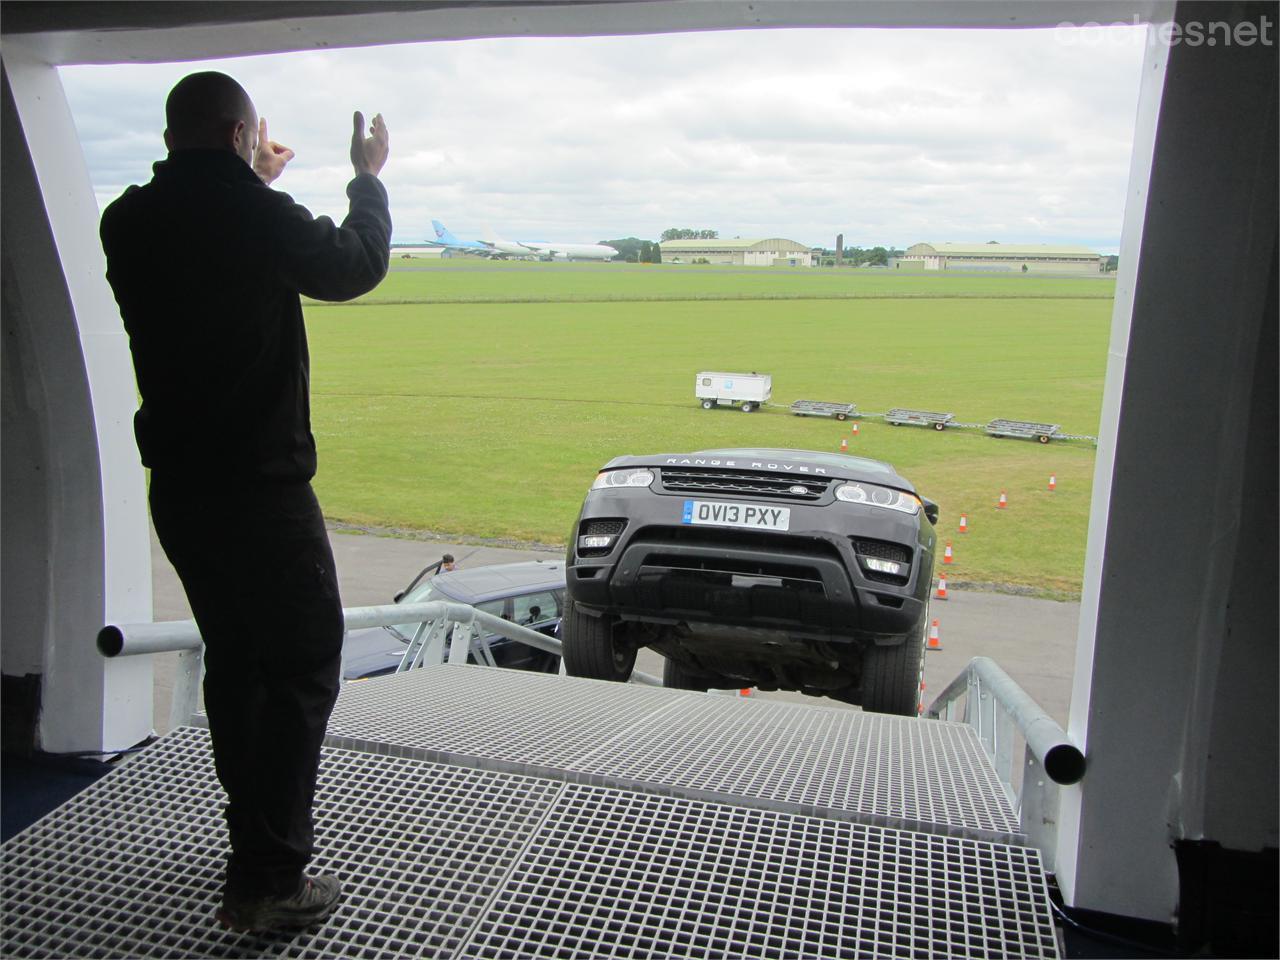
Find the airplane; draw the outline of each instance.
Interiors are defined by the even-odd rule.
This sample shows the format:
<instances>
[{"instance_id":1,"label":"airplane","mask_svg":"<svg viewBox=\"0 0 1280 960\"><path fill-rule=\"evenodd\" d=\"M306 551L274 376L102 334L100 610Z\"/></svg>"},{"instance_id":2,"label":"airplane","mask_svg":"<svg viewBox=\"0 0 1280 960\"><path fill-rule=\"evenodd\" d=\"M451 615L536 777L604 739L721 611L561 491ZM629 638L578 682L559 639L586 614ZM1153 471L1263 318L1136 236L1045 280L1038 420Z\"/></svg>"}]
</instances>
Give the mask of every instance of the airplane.
<instances>
[{"instance_id":1,"label":"airplane","mask_svg":"<svg viewBox=\"0 0 1280 960\"><path fill-rule=\"evenodd\" d=\"M484 240L495 252L515 256L534 256L546 260L576 260L585 259L608 260L617 256L618 252L615 248L605 244L591 243L562 243L502 240L496 237Z\"/></svg>"},{"instance_id":2,"label":"airplane","mask_svg":"<svg viewBox=\"0 0 1280 960\"><path fill-rule=\"evenodd\" d=\"M535 257L546 260L565 260L588 259L608 260L618 255L618 250L606 244L526 242L497 239L459 241L440 221L433 220L432 224L437 238L438 245L453 249L476 253L483 253L494 259L503 259L507 257Z\"/></svg>"},{"instance_id":3,"label":"airplane","mask_svg":"<svg viewBox=\"0 0 1280 960\"><path fill-rule=\"evenodd\" d=\"M458 250L471 253L483 254L487 255L491 253L491 247L479 241L473 240L462 241L457 238L438 220L432 220L432 225L437 238L433 245L444 247L448 250Z\"/></svg>"}]
</instances>

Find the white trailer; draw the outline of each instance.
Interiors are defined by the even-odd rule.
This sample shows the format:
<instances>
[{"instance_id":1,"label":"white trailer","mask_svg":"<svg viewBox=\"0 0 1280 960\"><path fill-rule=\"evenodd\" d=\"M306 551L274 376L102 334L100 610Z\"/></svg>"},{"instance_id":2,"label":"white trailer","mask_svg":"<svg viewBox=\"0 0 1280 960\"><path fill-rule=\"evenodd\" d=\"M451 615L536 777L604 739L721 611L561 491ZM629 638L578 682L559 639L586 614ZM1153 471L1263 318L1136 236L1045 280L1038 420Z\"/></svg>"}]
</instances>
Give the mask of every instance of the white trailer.
<instances>
[{"instance_id":1,"label":"white trailer","mask_svg":"<svg viewBox=\"0 0 1280 960\"><path fill-rule=\"evenodd\" d=\"M695 395L703 408L709 410L718 405L737 406L744 412L752 412L771 399L771 376L754 373L699 372L695 382Z\"/></svg>"}]
</instances>

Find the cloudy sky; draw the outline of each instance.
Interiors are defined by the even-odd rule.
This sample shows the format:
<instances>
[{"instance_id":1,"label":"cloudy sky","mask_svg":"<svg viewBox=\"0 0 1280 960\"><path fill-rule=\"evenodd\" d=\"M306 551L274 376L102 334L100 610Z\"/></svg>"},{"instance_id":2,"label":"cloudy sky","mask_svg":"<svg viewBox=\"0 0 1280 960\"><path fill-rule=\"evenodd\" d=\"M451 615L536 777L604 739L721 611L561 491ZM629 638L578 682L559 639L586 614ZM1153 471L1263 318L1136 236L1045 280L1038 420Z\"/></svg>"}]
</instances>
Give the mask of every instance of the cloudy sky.
<instances>
[{"instance_id":1,"label":"cloudy sky","mask_svg":"<svg viewBox=\"0 0 1280 960\"><path fill-rule=\"evenodd\" d=\"M1143 50L1141 27L1096 30L773 30L604 38L480 40L274 55L206 63L63 68L62 75L101 207L129 184L149 180L151 162L162 157L163 101L174 81L195 69L220 69L240 79L269 123L271 136L298 153L276 185L318 213L344 214L350 111L383 112L391 133L392 157L382 176L391 194L397 242L427 238L435 217L464 239L492 233L510 240L596 241L628 236L655 239L669 226L715 229L725 238L779 236L829 248L841 232L847 246L908 245L919 241L1080 243L1107 254L1118 250Z\"/></svg>"}]
</instances>

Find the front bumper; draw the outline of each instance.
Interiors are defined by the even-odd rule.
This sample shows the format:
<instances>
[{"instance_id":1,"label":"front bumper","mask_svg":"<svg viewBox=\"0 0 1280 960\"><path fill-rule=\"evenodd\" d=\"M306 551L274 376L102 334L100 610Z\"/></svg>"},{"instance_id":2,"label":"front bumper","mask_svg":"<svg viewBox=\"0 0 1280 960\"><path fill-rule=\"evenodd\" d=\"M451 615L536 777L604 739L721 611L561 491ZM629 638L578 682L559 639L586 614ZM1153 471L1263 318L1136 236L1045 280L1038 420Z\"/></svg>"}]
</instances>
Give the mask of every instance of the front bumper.
<instances>
[{"instance_id":1,"label":"front bumper","mask_svg":"<svg viewBox=\"0 0 1280 960\"><path fill-rule=\"evenodd\" d=\"M782 633L792 637L840 641L885 641L903 636L916 629L927 608L933 567L935 536L923 514L912 516L878 507L834 501L815 503L728 496L701 499L790 508L790 529L782 532L696 525L682 522L687 495L666 493L650 488L623 488L589 492L570 538L566 567L568 594L586 610L656 623L745 627ZM621 520L625 525L606 552L581 548L579 536L596 521ZM868 568L865 551L892 551L896 546L908 557L907 575L893 579Z\"/></svg>"}]
</instances>

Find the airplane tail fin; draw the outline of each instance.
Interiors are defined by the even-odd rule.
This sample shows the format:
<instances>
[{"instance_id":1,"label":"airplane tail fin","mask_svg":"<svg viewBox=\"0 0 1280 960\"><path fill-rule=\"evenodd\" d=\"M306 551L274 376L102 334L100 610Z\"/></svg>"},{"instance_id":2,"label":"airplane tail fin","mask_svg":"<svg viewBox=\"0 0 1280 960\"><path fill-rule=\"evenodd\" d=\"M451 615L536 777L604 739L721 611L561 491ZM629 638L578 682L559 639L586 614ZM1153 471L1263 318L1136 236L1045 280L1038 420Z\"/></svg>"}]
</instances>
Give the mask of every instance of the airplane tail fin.
<instances>
[{"instance_id":1,"label":"airplane tail fin","mask_svg":"<svg viewBox=\"0 0 1280 960\"><path fill-rule=\"evenodd\" d=\"M448 244L458 244L459 242L455 236L439 221L433 219L431 222L437 239L443 243Z\"/></svg>"}]
</instances>

